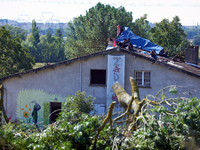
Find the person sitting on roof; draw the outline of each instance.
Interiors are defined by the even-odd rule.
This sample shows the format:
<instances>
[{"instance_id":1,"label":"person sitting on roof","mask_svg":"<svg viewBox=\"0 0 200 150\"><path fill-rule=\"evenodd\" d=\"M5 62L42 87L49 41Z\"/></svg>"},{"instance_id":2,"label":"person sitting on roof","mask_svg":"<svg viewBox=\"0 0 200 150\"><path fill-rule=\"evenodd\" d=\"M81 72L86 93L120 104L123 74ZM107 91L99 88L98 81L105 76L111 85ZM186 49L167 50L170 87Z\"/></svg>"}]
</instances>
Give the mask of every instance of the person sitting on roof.
<instances>
[{"instance_id":1,"label":"person sitting on roof","mask_svg":"<svg viewBox=\"0 0 200 150\"><path fill-rule=\"evenodd\" d=\"M158 58L156 53L155 50L153 50L148 54L152 56L150 57L154 57L152 58L157 59Z\"/></svg>"},{"instance_id":2,"label":"person sitting on roof","mask_svg":"<svg viewBox=\"0 0 200 150\"><path fill-rule=\"evenodd\" d=\"M168 57L168 53L167 50L164 50L162 54L161 52L159 55L164 57Z\"/></svg>"},{"instance_id":3,"label":"person sitting on roof","mask_svg":"<svg viewBox=\"0 0 200 150\"><path fill-rule=\"evenodd\" d=\"M123 43L118 43L121 48L127 48L131 50L133 50L133 46L131 42L130 43L130 38L126 39L124 39Z\"/></svg>"}]
</instances>

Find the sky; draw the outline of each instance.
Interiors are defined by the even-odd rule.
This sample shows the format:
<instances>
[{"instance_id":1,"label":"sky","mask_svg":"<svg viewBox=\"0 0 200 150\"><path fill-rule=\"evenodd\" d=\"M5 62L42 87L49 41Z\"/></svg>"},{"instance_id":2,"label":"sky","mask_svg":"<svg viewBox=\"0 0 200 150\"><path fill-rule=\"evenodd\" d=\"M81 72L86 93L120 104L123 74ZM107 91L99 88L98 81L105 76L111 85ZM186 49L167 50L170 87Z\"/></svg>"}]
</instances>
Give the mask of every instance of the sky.
<instances>
[{"instance_id":1,"label":"sky","mask_svg":"<svg viewBox=\"0 0 200 150\"><path fill-rule=\"evenodd\" d=\"M0 19L8 19L22 21L30 21L30 22L34 19L38 22L44 22L42 23L51 22L56 22L54 23L61 22L66 23L71 20L75 17L77 17L81 15L85 15L88 10L99 2L106 5L108 4L116 8L120 8L122 5L128 12L132 12L133 16L133 21L139 18L145 14L147 14L147 20L152 23L160 22L164 19L169 19L169 21L172 21L173 17L178 16L180 19L180 23L185 26L191 26L195 25L195 26L200 24L200 0L140 0L120 0L122 1L116 0L0 0Z\"/></svg>"}]
</instances>

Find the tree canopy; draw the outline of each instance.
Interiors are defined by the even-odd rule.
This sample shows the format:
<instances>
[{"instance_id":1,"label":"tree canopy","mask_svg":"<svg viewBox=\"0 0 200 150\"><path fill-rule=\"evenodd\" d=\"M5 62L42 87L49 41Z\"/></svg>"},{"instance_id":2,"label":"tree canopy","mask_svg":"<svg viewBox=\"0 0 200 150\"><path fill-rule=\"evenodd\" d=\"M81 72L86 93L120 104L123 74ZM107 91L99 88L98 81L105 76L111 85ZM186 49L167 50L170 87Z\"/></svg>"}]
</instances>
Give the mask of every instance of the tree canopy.
<instances>
[{"instance_id":1,"label":"tree canopy","mask_svg":"<svg viewBox=\"0 0 200 150\"><path fill-rule=\"evenodd\" d=\"M6 25L5 28L10 31L10 33L13 39L17 38L18 37L23 40L25 40L27 35L27 30L25 30L19 27L15 27L11 25Z\"/></svg>"},{"instance_id":2,"label":"tree canopy","mask_svg":"<svg viewBox=\"0 0 200 150\"><path fill-rule=\"evenodd\" d=\"M33 58L30 56L29 51L28 49L22 47L20 38L16 37L18 38L13 39L9 31L4 27L0 27L0 77L3 77L8 75L11 74L29 69L31 69L35 63Z\"/></svg>"},{"instance_id":3,"label":"tree canopy","mask_svg":"<svg viewBox=\"0 0 200 150\"><path fill-rule=\"evenodd\" d=\"M42 60L42 62L47 62L45 63L52 62L56 62L65 60L64 46L64 41L62 35L62 31L61 33L59 29L55 30L57 31L53 37L50 31L48 31L46 35L44 35L40 36L40 41L39 45L41 50Z\"/></svg>"},{"instance_id":4,"label":"tree canopy","mask_svg":"<svg viewBox=\"0 0 200 150\"><path fill-rule=\"evenodd\" d=\"M38 27L35 20L33 20L32 23L32 33L27 36L25 41L23 43L22 41L22 46L25 47L30 50L30 54L33 58L34 57L36 62L44 62L46 63L51 62L55 62L62 61L66 59L65 54L65 44L62 33L61 29L57 29L55 32L55 36L53 36L51 31L49 30L48 30L46 35L42 35L40 36Z\"/></svg>"},{"instance_id":5,"label":"tree canopy","mask_svg":"<svg viewBox=\"0 0 200 150\"><path fill-rule=\"evenodd\" d=\"M145 14L140 18L136 19L135 22L132 22L132 12L127 12L124 7L116 8L109 5L103 5L105 4L98 3L96 6L91 8L87 11L85 16L80 15L78 18L74 18L73 22L68 23L69 26L67 36L66 47L66 51L69 57L76 57L84 55L90 53L97 52L103 50L107 47L107 39L111 37L116 37L116 31L118 25L122 26L126 26L130 28L133 32L135 34L142 37L150 40L156 44L161 46L165 48L169 52L170 56L177 54L183 51L189 45L189 41L187 41L186 36L181 24L178 16L175 16L171 22L167 19L163 19L160 23L156 23L154 27L151 28L147 19L147 14Z\"/></svg>"},{"instance_id":6,"label":"tree canopy","mask_svg":"<svg viewBox=\"0 0 200 150\"><path fill-rule=\"evenodd\" d=\"M194 39L192 43L194 44L192 45L200 45L200 36L194 36Z\"/></svg>"},{"instance_id":7,"label":"tree canopy","mask_svg":"<svg viewBox=\"0 0 200 150\"><path fill-rule=\"evenodd\" d=\"M133 25L132 32L136 35L140 36L140 37L148 39L149 37L149 31L151 27L150 28L149 21L147 19L147 14L145 14L140 18L136 19L134 23L133 21Z\"/></svg>"},{"instance_id":8,"label":"tree canopy","mask_svg":"<svg viewBox=\"0 0 200 150\"><path fill-rule=\"evenodd\" d=\"M151 28L149 32L150 32L150 40L158 45L162 46L163 47L167 50L168 50L171 56L178 53L182 51L186 48L189 43L186 39L186 35L183 29L178 16L175 16L171 22L167 19L163 19L160 23L156 23L155 26L156 27Z\"/></svg>"},{"instance_id":9,"label":"tree canopy","mask_svg":"<svg viewBox=\"0 0 200 150\"><path fill-rule=\"evenodd\" d=\"M118 25L123 26L127 26L131 27L132 25L132 14L131 12L127 12L124 7L116 8L109 5L106 5L99 3L97 5L91 8L87 11L85 16L79 16L78 18L74 18L73 22L69 22L69 24L68 24L70 32L67 33L66 49L67 53L71 55L72 57L76 57L90 53L104 50L107 46L107 39L110 37L116 37L117 32L116 34L117 27Z\"/></svg>"},{"instance_id":10,"label":"tree canopy","mask_svg":"<svg viewBox=\"0 0 200 150\"><path fill-rule=\"evenodd\" d=\"M51 28L44 31L48 31L45 36L40 34L41 30L38 28L35 20L32 21L32 27L31 32L28 36L26 31L19 28L10 26L6 26L7 29L9 29L13 39L17 37L23 40L22 42L22 46L28 49L30 54L34 58L36 62L55 62L62 61L66 59L69 59L104 50L106 49L108 43L107 38L116 38L117 34L117 25L126 26L130 28L133 33L143 38L149 39L154 43L163 47L168 51L170 56L172 56L184 51L185 47L189 46L189 41L187 41L186 36L181 24L178 16L175 16L171 22L167 19L163 19L160 23L156 23L154 27L151 27L149 22L147 19L147 14L145 14L133 22L132 12L126 11L124 7L115 8L109 5L104 5L99 2L93 7L88 10L84 16L80 15L79 17L73 19L73 21L69 22L66 31L66 41L64 41L63 36L63 32L60 28L56 30ZM195 37L195 44L199 39ZM53 30L55 33L54 35Z\"/></svg>"}]
</instances>

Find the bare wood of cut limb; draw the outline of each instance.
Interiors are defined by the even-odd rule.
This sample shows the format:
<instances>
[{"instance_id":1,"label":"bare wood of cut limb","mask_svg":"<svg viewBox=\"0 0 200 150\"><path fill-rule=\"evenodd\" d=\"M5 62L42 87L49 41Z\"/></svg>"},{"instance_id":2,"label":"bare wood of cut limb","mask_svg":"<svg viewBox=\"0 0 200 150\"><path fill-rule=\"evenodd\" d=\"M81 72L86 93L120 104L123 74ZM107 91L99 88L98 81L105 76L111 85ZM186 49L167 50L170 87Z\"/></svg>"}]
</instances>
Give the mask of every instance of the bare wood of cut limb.
<instances>
[{"instance_id":1,"label":"bare wood of cut limb","mask_svg":"<svg viewBox=\"0 0 200 150\"><path fill-rule=\"evenodd\" d=\"M121 83L117 82L114 84L113 84L112 88L116 95L118 99L119 104L124 108L125 112L119 116L113 119L112 118L113 110L116 103L117 102L112 102L109 107L108 112L101 125L101 126L96 129L91 130L94 132L97 132L93 146L93 149L95 149L99 134L104 128L108 121L112 132L112 127L115 122L120 119L126 117L126 119L125 120L128 128L126 130L123 134L125 137L129 137L132 135L133 131L136 131L140 126L141 125L137 126L138 120L139 117L142 116L142 111L144 110L145 106L147 106L150 104L155 106L158 105L162 104L166 104L170 106L170 103L167 102L169 101L173 102L181 100L183 98L179 97L174 99L164 99L157 101L156 99L158 99L157 97L161 92L167 88L172 87L170 86L164 88L157 93L154 99L156 100L155 101L151 100L149 100L147 96L144 99L140 100L139 91L137 84L134 78L132 77L130 77L130 81L132 89L132 95L129 95L120 84ZM173 115L176 113L169 111L165 112L171 114L169 115ZM133 112L130 111L133 110Z\"/></svg>"},{"instance_id":2,"label":"bare wood of cut limb","mask_svg":"<svg viewBox=\"0 0 200 150\"><path fill-rule=\"evenodd\" d=\"M130 81L132 89L132 95L130 96L123 88L120 84L121 83L116 82L112 87L112 88L116 95L118 99L119 103L126 111L121 115L113 120L113 123L118 120L126 116L129 118L129 115L132 115L132 121L129 125L128 130L129 133L136 130L136 126L137 118L140 114L142 107L146 102L148 102L154 105L156 105L158 104L154 101L149 100L145 98L141 101L139 95L139 90L136 82L134 78L132 77L130 77ZM130 113L132 108L133 112L133 114L131 114Z\"/></svg>"}]
</instances>

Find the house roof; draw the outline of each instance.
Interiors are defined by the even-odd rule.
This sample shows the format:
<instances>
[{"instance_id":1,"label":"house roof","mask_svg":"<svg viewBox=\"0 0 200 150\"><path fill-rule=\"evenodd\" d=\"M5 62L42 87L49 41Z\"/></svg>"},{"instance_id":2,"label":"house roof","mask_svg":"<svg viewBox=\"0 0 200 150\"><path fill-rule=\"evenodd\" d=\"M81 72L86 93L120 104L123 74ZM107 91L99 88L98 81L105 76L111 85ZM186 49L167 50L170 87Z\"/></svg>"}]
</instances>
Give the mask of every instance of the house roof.
<instances>
[{"instance_id":1,"label":"house roof","mask_svg":"<svg viewBox=\"0 0 200 150\"><path fill-rule=\"evenodd\" d=\"M63 65L69 64L74 62L82 60L86 60L89 58L94 57L99 55L103 55L111 53L115 51L120 51L134 56L137 57L150 61L152 63L158 64L165 67L168 69L176 70L176 71L184 73L186 75L194 76L195 77L200 78L200 67L196 66L193 66L184 62L172 61L172 59L164 57L159 56L159 59L156 60L151 57L147 54L143 53L141 53L141 49L127 50L128 49L118 48L115 48L107 50L98 52L83 56L68 60L59 62L57 63L48 65L34 69L27 70L23 72L17 73L1 78L0 79L1 82L5 81L5 80L16 77L20 77L27 74L35 72L36 73L43 70L50 68L52 68L52 69L58 66Z\"/></svg>"}]
</instances>

